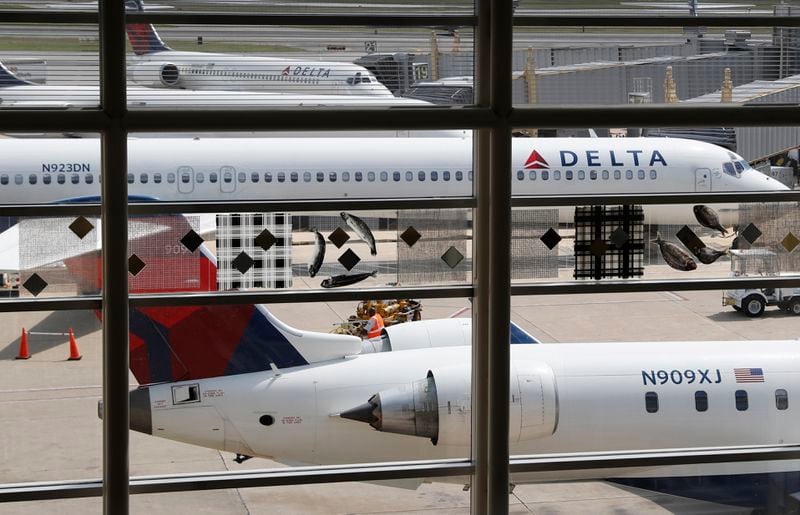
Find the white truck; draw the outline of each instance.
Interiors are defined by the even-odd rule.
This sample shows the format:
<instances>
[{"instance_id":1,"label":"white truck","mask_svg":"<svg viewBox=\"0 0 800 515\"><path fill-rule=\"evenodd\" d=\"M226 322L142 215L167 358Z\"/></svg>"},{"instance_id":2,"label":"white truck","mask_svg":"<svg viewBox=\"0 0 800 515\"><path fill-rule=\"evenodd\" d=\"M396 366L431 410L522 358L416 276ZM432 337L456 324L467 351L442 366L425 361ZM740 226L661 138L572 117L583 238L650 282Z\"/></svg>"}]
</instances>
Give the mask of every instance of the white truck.
<instances>
[{"instance_id":1,"label":"white truck","mask_svg":"<svg viewBox=\"0 0 800 515\"><path fill-rule=\"evenodd\" d=\"M758 317L762 315L766 307L775 305L791 314L800 315L800 287L791 287L787 288L754 288L727 290L723 293L723 306L730 306L750 317ZM755 276L770 277L781 276L778 256L768 249L758 249L735 249L730 251L731 259L731 275L735 277L751 277Z\"/></svg>"}]
</instances>

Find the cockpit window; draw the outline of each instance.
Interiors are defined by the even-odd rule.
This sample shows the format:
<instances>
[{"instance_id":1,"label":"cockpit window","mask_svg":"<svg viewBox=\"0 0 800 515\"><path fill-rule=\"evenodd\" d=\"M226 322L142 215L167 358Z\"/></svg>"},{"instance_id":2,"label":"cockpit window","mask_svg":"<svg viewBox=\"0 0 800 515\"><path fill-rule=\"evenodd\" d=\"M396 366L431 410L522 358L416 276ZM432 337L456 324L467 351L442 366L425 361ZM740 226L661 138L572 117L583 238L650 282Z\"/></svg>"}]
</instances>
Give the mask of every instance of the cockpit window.
<instances>
[{"instance_id":1,"label":"cockpit window","mask_svg":"<svg viewBox=\"0 0 800 515\"><path fill-rule=\"evenodd\" d=\"M744 172L744 166L743 166L741 161L738 161L734 162L735 171L741 173L743 170Z\"/></svg>"},{"instance_id":2,"label":"cockpit window","mask_svg":"<svg viewBox=\"0 0 800 515\"><path fill-rule=\"evenodd\" d=\"M723 170L725 174L736 177L738 176L733 163L727 162L723 164Z\"/></svg>"}]
</instances>

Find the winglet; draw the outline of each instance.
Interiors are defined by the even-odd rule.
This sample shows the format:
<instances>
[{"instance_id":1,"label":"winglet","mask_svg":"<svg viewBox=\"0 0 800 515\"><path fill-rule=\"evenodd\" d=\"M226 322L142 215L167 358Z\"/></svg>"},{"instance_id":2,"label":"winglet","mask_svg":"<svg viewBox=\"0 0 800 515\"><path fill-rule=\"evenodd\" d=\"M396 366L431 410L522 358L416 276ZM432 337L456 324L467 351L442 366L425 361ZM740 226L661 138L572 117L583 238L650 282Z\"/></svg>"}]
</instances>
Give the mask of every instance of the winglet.
<instances>
[{"instance_id":1,"label":"winglet","mask_svg":"<svg viewBox=\"0 0 800 515\"><path fill-rule=\"evenodd\" d=\"M152 24L146 23L132 23L126 25L126 29L131 46L136 55L145 55L157 52L172 50L165 45L155 30ZM143 0L126 0L126 10L129 12L144 12Z\"/></svg>"},{"instance_id":2,"label":"winglet","mask_svg":"<svg viewBox=\"0 0 800 515\"><path fill-rule=\"evenodd\" d=\"M24 80L18 77L12 72L2 63L0 63L0 88L3 87L21 85L32 85L35 83L28 81Z\"/></svg>"}]
</instances>

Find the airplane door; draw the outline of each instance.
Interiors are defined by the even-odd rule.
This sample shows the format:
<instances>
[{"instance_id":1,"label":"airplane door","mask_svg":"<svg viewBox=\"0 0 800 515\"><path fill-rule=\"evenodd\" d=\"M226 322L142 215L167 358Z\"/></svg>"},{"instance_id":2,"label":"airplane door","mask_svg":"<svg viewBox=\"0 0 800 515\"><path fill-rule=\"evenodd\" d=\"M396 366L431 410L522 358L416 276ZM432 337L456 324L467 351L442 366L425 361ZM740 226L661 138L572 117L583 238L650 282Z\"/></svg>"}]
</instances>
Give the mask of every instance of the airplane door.
<instances>
[{"instance_id":1,"label":"airplane door","mask_svg":"<svg viewBox=\"0 0 800 515\"><path fill-rule=\"evenodd\" d=\"M700 192L711 191L711 170L706 168L701 168L695 170L695 191Z\"/></svg>"},{"instance_id":2,"label":"airplane door","mask_svg":"<svg viewBox=\"0 0 800 515\"><path fill-rule=\"evenodd\" d=\"M194 173L192 168L187 166L182 166L177 169L178 181L178 189L179 193L191 193L194 188Z\"/></svg>"},{"instance_id":3,"label":"airplane door","mask_svg":"<svg viewBox=\"0 0 800 515\"><path fill-rule=\"evenodd\" d=\"M221 191L227 193L234 192L236 188L236 171L234 167L230 166L224 166L220 168L220 185Z\"/></svg>"}]
</instances>

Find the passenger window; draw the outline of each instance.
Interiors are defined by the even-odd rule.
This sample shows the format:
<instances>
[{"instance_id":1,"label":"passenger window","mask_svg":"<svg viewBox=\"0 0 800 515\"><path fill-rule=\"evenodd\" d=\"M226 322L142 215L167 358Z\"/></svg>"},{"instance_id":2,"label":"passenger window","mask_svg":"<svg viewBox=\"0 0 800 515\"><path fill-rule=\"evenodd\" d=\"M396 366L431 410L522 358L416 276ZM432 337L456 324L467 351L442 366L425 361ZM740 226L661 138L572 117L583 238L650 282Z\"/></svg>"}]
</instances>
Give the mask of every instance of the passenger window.
<instances>
[{"instance_id":1,"label":"passenger window","mask_svg":"<svg viewBox=\"0 0 800 515\"><path fill-rule=\"evenodd\" d=\"M317 172L316 175L316 181L320 183L324 181L324 172ZM304 181L306 182L310 182L311 180L311 176L310 172L304 172Z\"/></svg>"},{"instance_id":2,"label":"passenger window","mask_svg":"<svg viewBox=\"0 0 800 515\"><path fill-rule=\"evenodd\" d=\"M695 407L698 412L704 412L708 410L708 399L706 391L695 391Z\"/></svg>"},{"instance_id":3,"label":"passenger window","mask_svg":"<svg viewBox=\"0 0 800 515\"><path fill-rule=\"evenodd\" d=\"M633 171L631 170L626 170L626 179L631 180L633 179Z\"/></svg>"},{"instance_id":4,"label":"passenger window","mask_svg":"<svg viewBox=\"0 0 800 515\"><path fill-rule=\"evenodd\" d=\"M382 171L384 172L380 172L380 178L381 182L387 182L388 180L388 172Z\"/></svg>"},{"instance_id":5,"label":"passenger window","mask_svg":"<svg viewBox=\"0 0 800 515\"><path fill-rule=\"evenodd\" d=\"M596 180L597 178L597 173L595 170L591 170L590 173L590 180Z\"/></svg>"},{"instance_id":6,"label":"passenger window","mask_svg":"<svg viewBox=\"0 0 800 515\"><path fill-rule=\"evenodd\" d=\"M233 180L233 175L231 172L227 171L222 173L223 182L230 184Z\"/></svg>"},{"instance_id":7,"label":"passenger window","mask_svg":"<svg viewBox=\"0 0 800 515\"><path fill-rule=\"evenodd\" d=\"M775 391L776 404L777 410L784 410L788 409L788 392L784 389L779 389Z\"/></svg>"},{"instance_id":8,"label":"passenger window","mask_svg":"<svg viewBox=\"0 0 800 515\"><path fill-rule=\"evenodd\" d=\"M74 184L79 184L80 182L80 177L78 174L75 174L71 175L71 183Z\"/></svg>"},{"instance_id":9,"label":"passenger window","mask_svg":"<svg viewBox=\"0 0 800 515\"><path fill-rule=\"evenodd\" d=\"M93 182L93 175L91 174L87 174L84 176L84 180L86 184L92 184ZM47 181L48 183L50 182L48 181Z\"/></svg>"},{"instance_id":10,"label":"passenger window","mask_svg":"<svg viewBox=\"0 0 800 515\"><path fill-rule=\"evenodd\" d=\"M565 173L565 176L566 180L573 180L573 171L569 170L568 169Z\"/></svg>"},{"instance_id":11,"label":"passenger window","mask_svg":"<svg viewBox=\"0 0 800 515\"><path fill-rule=\"evenodd\" d=\"M191 179L191 174L188 172L181 172L180 176L181 182L181 183L186 184L190 183Z\"/></svg>"},{"instance_id":12,"label":"passenger window","mask_svg":"<svg viewBox=\"0 0 800 515\"><path fill-rule=\"evenodd\" d=\"M585 178L585 172L584 170L580 170L577 172L577 176L578 180L584 180Z\"/></svg>"},{"instance_id":13,"label":"passenger window","mask_svg":"<svg viewBox=\"0 0 800 515\"><path fill-rule=\"evenodd\" d=\"M128 184L133 184L134 182L134 174L132 173L128 173L127 176L127 180Z\"/></svg>"},{"instance_id":14,"label":"passenger window","mask_svg":"<svg viewBox=\"0 0 800 515\"><path fill-rule=\"evenodd\" d=\"M425 172L423 171L419 171L418 174L418 180L421 182L425 181Z\"/></svg>"},{"instance_id":15,"label":"passenger window","mask_svg":"<svg viewBox=\"0 0 800 515\"><path fill-rule=\"evenodd\" d=\"M742 390L737 390L735 393L735 403L737 411L746 411L748 408L748 396L746 391Z\"/></svg>"},{"instance_id":16,"label":"passenger window","mask_svg":"<svg viewBox=\"0 0 800 515\"><path fill-rule=\"evenodd\" d=\"M285 173L283 172L278 172L277 175L277 180L280 184L281 183L285 182Z\"/></svg>"},{"instance_id":17,"label":"passenger window","mask_svg":"<svg viewBox=\"0 0 800 515\"><path fill-rule=\"evenodd\" d=\"M362 172L358 171L356 172L355 173L355 181L358 182L362 182L363 178L363 176Z\"/></svg>"},{"instance_id":18,"label":"passenger window","mask_svg":"<svg viewBox=\"0 0 800 515\"><path fill-rule=\"evenodd\" d=\"M64 184L65 182L65 176L64 174L60 174L57 176L57 180L58 184Z\"/></svg>"},{"instance_id":19,"label":"passenger window","mask_svg":"<svg viewBox=\"0 0 800 515\"><path fill-rule=\"evenodd\" d=\"M30 174L29 177L29 184L33 184L31 185L37 184L38 180L37 181L37 176L34 174Z\"/></svg>"},{"instance_id":20,"label":"passenger window","mask_svg":"<svg viewBox=\"0 0 800 515\"><path fill-rule=\"evenodd\" d=\"M438 172L436 171L431 171L430 176L431 181L437 181L438 179Z\"/></svg>"},{"instance_id":21,"label":"passenger window","mask_svg":"<svg viewBox=\"0 0 800 515\"><path fill-rule=\"evenodd\" d=\"M16 174L14 180L16 185L22 185L24 181L23 180L23 176L20 174Z\"/></svg>"},{"instance_id":22,"label":"passenger window","mask_svg":"<svg viewBox=\"0 0 800 515\"><path fill-rule=\"evenodd\" d=\"M658 400L658 396L656 392L646 392L645 397L646 412L650 413L655 413L659 410Z\"/></svg>"},{"instance_id":23,"label":"passenger window","mask_svg":"<svg viewBox=\"0 0 800 515\"><path fill-rule=\"evenodd\" d=\"M602 173L602 179L604 180L608 180L609 178L609 171L607 170L603 170Z\"/></svg>"},{"instance_id":24,"label":"passenger window","mask_svg":"<svg viewBox=\"0 0 800 515\"><path fill-rule=\"evenodd\" d=\"M299 176L298 172L291 172L290 175L290 180L293 184L294 183L298 182L299 178Z\"/></svg>"},{"instance_id":25,"label":"passenger window","mask_svg":"<svg viewBox=\"0 0 800 515\"><path fill-rule=\"evenodd\" d=\"M450 181L451 175L449 171L443 171L442 175L444 181Z\"/></svg>"},{"instance_id":26,"label":"passenger window","mask_svg":"<svg viewBox=\"0 0 800 515\"><path fill-rule=\"evenodd\" d=\"M471 170L467 172L468 181L472 182L473 180L473 171Z\"/></svg>"},{"instance_id":27,"label":"passenger window","mask_svg":"<svg viewBox=\"0 0 800 515\"><path fill-rule=\"evenodd\" d=\"M350 172L345 172L342 172L342 181L345 182L349 182L350 180Z\"/></svg>"},{"instance_id":28,"label":"passenger window","mask_svg":"<svg viewBox=\"0 0 800 515\"><path fill-rule=\"evenodd\" d=\"M337 181L337 173L335 172L330 172L329 175L329 181L332 182L332 183Z\"/></svg>"},{"instance_id":29,"label":"passenger window","mask_svg":"<svg viewBox=\"0 0 800 515\"><path fill-rule=\"evenodd\" d=\"M520 170L518 170L517 173L517 180L521 181L524 180L524 171Z\"/></svg>"},{"instance_id":30,"label":"passenger window","mask_svg":"<svg viewBox=\"0 0 800 515\"><path fill-rule=\"evenodd\" d=\"M367 173L367 180L370 182L374 182L376 177L375 172L374 172L371 171Z\"/></svg>"},{"instance_id":31,"label":"passenger window","mask_svg":"<svg viewBox=\"0 0 800 515\"><path fill-rule=\"evenodd\" d=\"M657 179L657 171L655 170L650 170L650 179L654 180Z\"/></svg>"},{"instance_id":32,"label":"passenger window","mask_svg":"<svg viewBox=\"0 0 800 515\"><path fill-rule=\"evenodd\" d=\"M529 173L529 176L530 180L536 180L537 176L537 174L535 170L531 170Z\"/></svg>"},{"instance_id":33,"label":"passenger window","mask_svg":"<svg viewBox=\"0 0 800 515\"><path fill-rule=\"evenodd\" d=\"M560 170L557 170L553 171L553 179L556 180L560 180L561 178L561 174Z\"/></svg>"},{"instance_id":34,"label":"passenger window","mask_svg":"<svg viewBox=\"0 0 800 515\"><path fill-rule=\"evenodd\" d=\"M252 172L251 175L251 182L254 183L258 183L260 180L260 174L257 172Z\"/></svg>"},{"instance_id":35,"label":"passenger window","mask_svg":"<svg viewBox=\"0 0 800 515\"><path fill-rule=\"evenodd\" d=\"M195 175L195 181L198 183L203 183L204 181L204 173L200 172L197 172Z\"/></svg>"},{"instance_id":36,"label":"passenger window","mask_svg":"<svg viewBox=\"0 0 800 515\"><path fill-rule=\"evenodd\" d=\"M397 171L393 172L393 179L395 182L399 182L401 179L401 173Z\"/></svg>"},{"instance_id":37,"label":"passenger window","mask_svg":"<svg viewBox=\"0 0 800 515\"><path fill-rule=\"evenodd\" d=\"M7 185L9 182L9 178L7 174L4 174L0 175L0 184L5 185Z\"/></svg>"},{"instance_id":38,"label":"passenger window","mask_svg":"<svg viewBox=\"0 0 800 515\"><path fill-rule=\"evenodd\" d=\"M162 175L159 173L154 173L153 180L154 178L154 183L159 184L162 182Z\"/></svg>"},{"instance_id":39,"label":"passenger window","mask_svg":"<svg viewBox=\"0 0 800 515\"><path fill-rule=\"evenodd\" d=\"M409 171L407 171L405 175L406 176L405 178L406 182L413 182L413 172Z\"/></svg>"},{"instance_id":40,"label":"passenger window","mask_svg":"<svg viewBox=\"0 0 800 515\"><path fill-rule=\"evenodd\" d=\"M542 170L541 173L541 179L544 180L548 180L549 176L549 175L548 171L544 170Z\"/></svg>"},{"instance_id":41,"label":"passenger window","mask_svg":"<svg viewBox=\"0 0 800 515\"><path fill-rule=\"evenodd\" d=\"M273 178L272 175L273 174L269 172L265 172L264 177L264 181L267 183L271 183Z\"/></svg>"},{"instance_id":42,"label":"passenger window","mask_svg":"<svg viewBox=\"0 0 800 515\"><path fill-rule=\"evenodd\" d=\"M144 184L148 183L148 179L149 179L148 175L145 173L141 173L140 176L140 183Z\"/></svg>"},{"instance_id":43,"label":"passenger window","mask_svg":"<svg viewBox=\"0 0 800 515\"><path fill-rule=\"evenodd\" d=\"M456 171L455 174L456 181L462 181L463 179L463 172L461 171Z\"/></svg>"},{"instance_id":44,"label":"passenger window","mask_svg":"<svg viewBox=\"0 0 800 515\"><path fill-rule=\"evenodd\" d=\"M52 179L51 175L43 175L43 184L51 184ZM7 184L8 180L7 176L3 175L0 179L0 183L5 184Z\"/></svg>"},{"instance_id":45,"label":"passenger window","mask_svg":"<svg viewBox=\"0 0 800 515\"><path fill-rule=\"evenodd\" d=\"M240 172L237 174L238 182L241 183L245 183L246 181L246 173L242 172Z\"/></svg>"},{"instance_id":46,"label":"passenger window","mask_svg":"<svg viewBox=\"0 0 800 515\"><path fill-rule=\"evenodd\" d=\"M621 171L619 170L614 170L614 179L616 180L620 180L621 178Z\"/></svg>"},{"instance_id":47,"label":"passenger window","mask_svg":"<svg viewBox=\"0 0 800 515\"><path fill-rule=\"evenodd\" d=\"M638 177L640 180L644 180L645 178L645 171L643 170L638 170Z\"/></svg>"},{"instance_id":48,"label":"passenger window","mask_svg":"<svg viewBox=\"0 0 800 515\"><path fill-rule=\"evenodd\" d=\"M216 184L218 181L218 174L215 172L210 172L209 177L209 182L213 184Z\"/></svg>"},{"instance_id":49,"label":"passenger window","mask_svg":"<svg viewBox=\"0 0 800 515\"><path fill-rule=\"evenodd\" d=\"M170 184L174 184L176 181L176 174L171 172L167 174L167 182Z\"/></svg>"}]
</instances>

